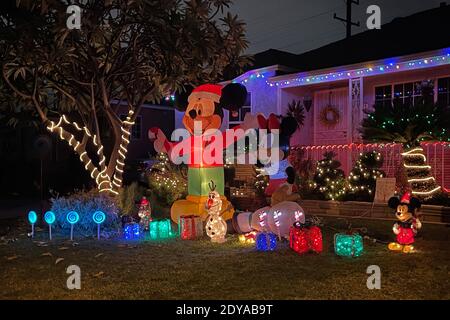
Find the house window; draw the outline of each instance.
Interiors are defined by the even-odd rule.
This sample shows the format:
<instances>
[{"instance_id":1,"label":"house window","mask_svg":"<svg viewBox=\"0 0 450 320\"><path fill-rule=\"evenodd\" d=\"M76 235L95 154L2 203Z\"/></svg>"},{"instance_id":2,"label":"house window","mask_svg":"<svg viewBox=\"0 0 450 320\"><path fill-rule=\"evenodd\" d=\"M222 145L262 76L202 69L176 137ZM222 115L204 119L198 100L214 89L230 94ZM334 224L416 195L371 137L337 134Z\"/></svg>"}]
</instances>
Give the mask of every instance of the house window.
<instances>
[{"instance_id":1,"label":"house window","mask_svg":"<svg viewBox=\"0 0 450 320\"><path fill-rule=\"evenodd\" d=\"M421 90L421 83L419 82L409 82L411 83L395 84L394 87L394 95L393 97L394 101L398 101L406 105L415 104L422 95Z\"/></svg>"},{"instance_id":2,"label":"house window","mask_svg":"<svg viewBox=\"0 0 450 320\"><path fill-rule=\"evenodd\" d=\"M438 104L444 106L449 106L450 104L450 77L446 77L448 78L444 78L438 79L438 89L437 96Z\"/></svg>"},{"instance_id":3,"label":"house window","mask_svg":"<svg viewBox=\"0 0 450 320\"><path fill-rule=\"evenodd\" d=\"M137 116L135 120L135 122L131 129L131 137L133 140L137 140L141 139L141 124L142 120L141 116ZM120 115L120 119L123 121L126 119L127 115Z\"/></svg>"},{"instance_id":4,"label":"house window","mask_svg":"<svg viewBox=\"0 0 450 320\"><path fill-rule=\"evenodd\" d=\"M402 83L398 84L375 87L375 105L378 106L382 105L385 106L392 103L392 101L397 102L408 105L409 104L414 104L422 97L421 86L421 82L410 82L408 83Z\"/></svg>"},{"instance_id":5,"label":"house window","mask_svg":"<svg viewBox=\"0 0 450 320\"><path fill-rule=\"evenodd\" d=\"M392 96L392 86L388 85L388 86L375 87L375 105L378 106L387 106L391 104Z\"/></svg>"},{"instance_id":6,"label":"house window","mask_svg":"<svg viewBox=\"0 0 450 320\"><path fill-rule=\"evenodd\" d=\"M244 105L234 116L232 112L229 112L229 127L230 129L242 123L247 113L251 113L252 109L251 93L247 93L247 96L246 101Z\"/></svg>"}]
</instances>

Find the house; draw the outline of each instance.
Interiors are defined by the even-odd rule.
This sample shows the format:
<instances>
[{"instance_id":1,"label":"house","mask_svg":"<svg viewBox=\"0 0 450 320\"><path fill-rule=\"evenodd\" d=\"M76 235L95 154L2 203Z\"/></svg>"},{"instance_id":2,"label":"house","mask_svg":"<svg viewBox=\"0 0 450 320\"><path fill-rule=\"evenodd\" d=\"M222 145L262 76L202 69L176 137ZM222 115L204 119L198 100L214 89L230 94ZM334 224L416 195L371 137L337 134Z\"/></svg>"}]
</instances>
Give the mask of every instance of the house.
<instances>
[{"instance_id":1,"label":"house","mask_svg":"<svg viewBox=\"0 0 450 320\"><path fill-rule=\"evenodd\" d=\"M369 110L377 104L390 102L394 97L404 100L414 100L420 93L415 86L425 80L431 80L434 85L435 100L450 105L450 39L447 35L450 18L450 7L444 3L440 7L401 18L397 18L386 24L379 30L370 30L302 54L294 54L272 49L255 55L255 64L252 69L229 81L245 84L249 93L247 105L236 119L226 113L222 129L238 124L246 112L269 114L285 114L289 103L293 100L302 100L309 110L306 114L305 125L291 138L291 147L303 149L307 157L316 160L320 159L325 151L335 151L343 165L343 169L348 173L360 152L377 149L382 152L385 158L384 170L389 176L393 176L400 160L401 146L392 144L384 145L363 145L358 129L364 116L364 110ZM450 150L448 143L424 144L427 158L439 183L446 188L450 188ZM181 116L178 112L175 116L175 127L181 127Z\"/></svg>"},{"instance_id":2,"label":"house","mask_svg":"<svg viewBox=\"0 0 450 320\"><path fill-rule=\"evenodd\" d=\"M127 160L128 163L133 161L146 160L151 156L155 155L155 152L153 144L148 138L148 130L153 127L159 127L168 137L174 131L174 107L169 104L164 102L158 105L145 103L142 107L137 117L134 125L132 126L130 143L128 147ZM125 119L128 112L127 106L125 104L119 107L117 113L121 119Z\"/></svg>"}]
</instances>

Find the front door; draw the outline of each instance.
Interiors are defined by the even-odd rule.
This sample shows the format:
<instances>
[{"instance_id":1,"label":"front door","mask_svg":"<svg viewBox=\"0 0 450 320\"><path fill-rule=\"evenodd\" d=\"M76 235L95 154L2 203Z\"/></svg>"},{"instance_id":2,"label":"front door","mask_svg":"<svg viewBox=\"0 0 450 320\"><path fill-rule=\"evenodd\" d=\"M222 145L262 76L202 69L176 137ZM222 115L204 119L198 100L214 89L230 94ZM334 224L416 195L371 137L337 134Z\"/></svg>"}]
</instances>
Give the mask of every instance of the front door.
<instances>
[{"instance_id":1,"label":"front door","mask_svg":"<svg viewBox=\"0 0 450 320\"><path fill-rule=\"evenodd\" d=\"M331 90L316 91L314 94L314 128L313 137L314 145L337 145L348 144L351 140L352 129L351 126L351 116L348 104L349 95L348 94L348 88L329 89Z\"/></svg>"}]
</instances>

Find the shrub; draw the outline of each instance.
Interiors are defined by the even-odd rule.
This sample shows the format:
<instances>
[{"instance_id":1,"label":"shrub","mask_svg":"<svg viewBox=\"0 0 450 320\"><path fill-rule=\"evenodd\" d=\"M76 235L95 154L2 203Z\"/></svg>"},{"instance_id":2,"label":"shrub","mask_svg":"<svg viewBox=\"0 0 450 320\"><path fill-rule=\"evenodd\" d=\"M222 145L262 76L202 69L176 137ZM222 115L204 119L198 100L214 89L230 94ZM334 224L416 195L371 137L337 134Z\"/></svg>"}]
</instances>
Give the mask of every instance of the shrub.
<instances>
[{"instance_id":1,"label":"shrub","mask_svg":"<svg viewBox=\"0 0 450 320\"><path fill-rule=\"evenodd\" d=\"M137 182L133 182L132 184L121 189L120 194L119 201L120 215L129 215L131 216L137 211L136 202L140 200L144 196L146 192L145 188L139 186Z\"/></svg>"},{"instance_id":2,"label":"shrub","mask_svg":"<svg viewBox=\"0 0 450 320\"><path fill-rule=\"evenodd\" d=\"M157 156L157 162L153 165L148 176L149 186L152 193L156 198L159 203L163 206L170 207L174 201L186 197L187 193L187 181L186 166L180 165L178 166L171 163L167 155L163 153L159 153Z\"/></svg>"},{"instance_id":3,"label":"shrub","mask_svg":"<svg viewBox=\"0 0 450 320\"><path fill-rule=\"evenodd\" d=\"M372 202L374 198L377 178L381 178L387 175L380 169L383 163L383 158L381 154L375 150L371 152L361 153L347 179L348 181L348 193L345 200L356 201L361 201Z\"/></svg>"},{"instance_id":4,"label":"shrub","mask_svg":"<svg viewBox=\"0 0 450 320\"><path fill-rule=\"evenodd\" d=\"M66 234L70 232L70 225L66 220L67 213L71 211L75 211L79 214L80 218L79 222L74 225L74 231L77 235L81 235L86 237L97 235L97 226L92 219L92 214L98 210L105 212L106 219L102 225L101 228L103 234L113 235L119 231L120 224L119 213L119 209L115 200L107 195L99 194L96 189L87 192L83 191L77 192L65 197L56 197L51 199L52 205L51 210L55 213L56 219L54 224L56 233L58 232Z\"/></svg>"},{"instance_id":5,"label":"shrub","mask_svg":"<svg viewBox=\"0 0 450 320\"><path fill-rule=\"evenodd\" d=\"M343 170L340 169L341 163L337 160L335 160L336 154L332 152L326 152L324 155L324 159L318 161L315 173L313 179L310 183L311 189L312 187L315 193L322 198L328 200L341 200L345 195L345 187L346 182Z\"/></svg>"}]
</instances>

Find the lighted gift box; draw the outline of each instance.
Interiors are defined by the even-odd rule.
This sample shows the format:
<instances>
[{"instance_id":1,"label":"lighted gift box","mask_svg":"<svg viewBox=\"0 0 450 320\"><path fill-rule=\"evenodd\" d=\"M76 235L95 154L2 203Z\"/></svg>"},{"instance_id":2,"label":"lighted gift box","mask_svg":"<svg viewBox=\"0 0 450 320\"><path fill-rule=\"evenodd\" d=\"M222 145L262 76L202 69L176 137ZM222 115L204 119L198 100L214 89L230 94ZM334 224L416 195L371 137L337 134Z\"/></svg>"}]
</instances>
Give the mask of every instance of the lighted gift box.
<instances>
[{"instance_id":1,"label":"lighted gift box","mask_svg":"<svg viewBox=\"0 0 450 320\"><path fill-rule=\"evenodd\" d=\"M129 222L131 223L126 223L123 230L125 240L136 240L140 238L140 228L139 224L134 222Z\"/></svg>"},{"instance_id":2,"label":"lighted gift box","mask_svg":"<svg viewBox=\"0 0 450 320\"><path fill-rule=\"evenodd\" d=\"M150 239L152 240L165 239L170 238L174 236L171 225L171 221L169 219L165 219L163 220L158 220L150 222L149 228L150 230Z\"/></svg>"},{"instance_id":3,"label":"lighted gift box","mask_svg":"<svg viewBox=\"0 0 450 320\"><path fill-rule=\"evenodd\" d=\"M277 237L274 233L261 232L256 235L256 250L259 251L272 251L276 249L277 245Z\"/></svg>"},{"instance_id":4,"label":"lighted gift box","mask_svg":"<svg viewBox=\"0 0 450 320\"><path fill-rule=\"evenodd\" d=\"M253 231L251 232L239 235L239 242L243 244L254 244L256 239L257 232Z\"/></svg>"},{"instance_id":5,"label":"lighted gift box","mask_svg":"<svg viewBox=\"0 0 450 320\"><path fill-rule=\"evenodd\" d=\"M363 252L364 247L363 244L363 238L358 234L335 234L334 238L335 252L337 255L347 257L356 257L360 256Z\"/></svg>"},{"instance_id":6,"label":"lighted gift box","mask_svg":"<svg viewBox=\"0 0 450 320\"><path fill-rule=\"evenodd\" d=\"M201 219L201 217L193 215L185 215L187 216L182 216L179 218L179 222L178 224L179 228L179 232L181 239L186 240L190 240L197 239L203 236L203 223Z\"/></svg>"},{"instance_id":7,"label":"lighted gift box","mask_svg":"<svg viewBox=\"0 0 450 320\"><path fill-rule=\"evenodd\" d=\"M295 223L290 229L290 248L301 255L310 251L317 253L321 253L323 249L322 233L320 228L316 226L310 226L299 223Z\"/></svg>"}]
</instances>

